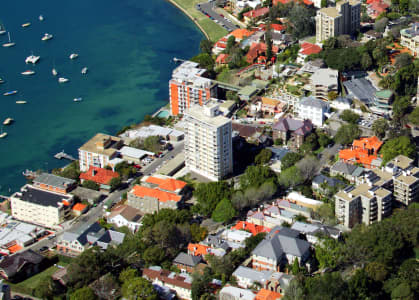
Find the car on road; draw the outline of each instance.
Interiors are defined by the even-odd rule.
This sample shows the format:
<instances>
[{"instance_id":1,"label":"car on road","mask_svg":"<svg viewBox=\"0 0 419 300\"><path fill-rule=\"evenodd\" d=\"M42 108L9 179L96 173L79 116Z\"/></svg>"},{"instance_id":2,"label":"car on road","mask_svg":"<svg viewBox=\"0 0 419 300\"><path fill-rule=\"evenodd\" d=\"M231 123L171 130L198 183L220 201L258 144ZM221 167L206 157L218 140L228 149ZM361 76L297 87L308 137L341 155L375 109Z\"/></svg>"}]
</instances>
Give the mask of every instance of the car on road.
<instances>
[{"instance_id":1,"label":"car on road","mask_svg":"<svg viewBox=\"0 0 419 300\"><path fill-rule=\"evenodd\" d=\"M57 235L53 234L49 236L48 235L48 239L52 239L56 237L56 236Z\"/></svg>"},{"instance_id":2,"label":"car on road","mask_svg":"<svg viewBox=\"0 0 419 300\"><path fill-rule=\"evenodd\" d=\"M18 295L13 296L11 299L14 300L19 300L23 299L23 297Z\"/></svg>"},{"instance_id":3,"label":"car on road","mask_svg":"<svg viewBox=\"0 0 419 300\"><path fill-rule=\"evenodd\" d=\"M45 252L49 250L50 249L46 246L44 246L40 248L39 251L40 252Z\"/></svg>"}]
</instances>

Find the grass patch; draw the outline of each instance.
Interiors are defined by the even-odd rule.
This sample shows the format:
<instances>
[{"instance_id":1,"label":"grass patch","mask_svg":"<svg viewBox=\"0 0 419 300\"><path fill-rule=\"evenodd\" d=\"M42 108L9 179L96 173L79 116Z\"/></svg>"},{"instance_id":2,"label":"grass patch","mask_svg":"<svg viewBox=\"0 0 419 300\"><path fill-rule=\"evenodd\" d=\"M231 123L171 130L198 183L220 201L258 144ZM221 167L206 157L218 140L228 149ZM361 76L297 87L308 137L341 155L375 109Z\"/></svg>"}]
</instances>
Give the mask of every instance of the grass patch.
<instances>
[{"instance_id":1,"label":"grass patch","mask_svg":"<svg viewBox=\"0 0 419 300\"><path fill-rule=\"evenodd\" d=\"M316 150L312 152L317 155L321 153L324 149L324 147L320 147Z\"/></svg>"},{"instance_id":2,"label":"grass patch","mask_svg":"<svg viewBox=\"0 0 419 300\"><path fill-rule=\"evenodd\" d=\"M202 0L171 0L187 11L189 15L193 17L196 22L200 24L203 29L208 35L211 41L216 41L228 33L225 29L216 23L200 12L195 8L197 4L202 2Z\"/></svg>"},{"instance_id":3,"label":"grass patch","mask_svg":"<svg viewBox=\"0 0 419 300\"><path fill-rule=\"evenodd\" d=\"M51 266L43 271L43 272L37 274L21 282L17 283L8 283L10 286L12 291L29 295L33 295L33 294L35 290L39 285L42 282L49 279L58 269L57 267L53 266Z\"/></svg>"},{"instance_id":4,"label":"grass patch","mask_svg":"<svg viewBox=\"0 0 419 300\"><path fill-rule=\"evenodd\" d=\"M229 83L231 83L231 79L232 75L230 71L226 68L224 68L220 74L218 74L216 79L219 81Z\"/></svg>"},{"instance_id":5,"label":"grass patch","mask_svg":"<svg viewBox=\"0 0 419 300\"><path fill-rule=\"evenodd\" d=\"M297 95L301 95L300 89L296 86L291 85L287 85L286 88L287 91L292 94Z\"/></svg>"}]
</instances>

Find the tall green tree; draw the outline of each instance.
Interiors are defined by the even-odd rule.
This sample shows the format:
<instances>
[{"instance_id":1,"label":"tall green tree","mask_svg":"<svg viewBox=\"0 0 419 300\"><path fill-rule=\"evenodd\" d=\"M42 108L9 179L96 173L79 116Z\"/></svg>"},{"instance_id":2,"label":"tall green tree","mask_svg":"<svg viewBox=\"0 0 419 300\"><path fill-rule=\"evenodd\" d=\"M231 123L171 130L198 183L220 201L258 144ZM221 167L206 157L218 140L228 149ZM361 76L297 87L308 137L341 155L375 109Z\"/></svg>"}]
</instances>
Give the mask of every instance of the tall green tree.
<instances>
[{"instance_id":1,"label":"tall green tree","mask_svg":"<svg viewBox=\"0 0 419 300\"><path fill-rule=\"evenodd\" d=\"M123 296L127 299L134 300L138 299L147 300L155 300L159 299L158 296L151 283L144 278L140 277L134 277L124 282L122 286L122 292Z\"/></svg>"},{"instance_id":2,"label":"tall green tree","mask_svg":"<svg viewBox=\"0 0 419 300\"><path fill-rule=\"evenodd\" d=\"M361 131L356 124L349 124L347 125L342 125L338 130L335 136L335 140L337 143L344 144L348 144L352 143L353 140L358 138L361 134Z\"/></svg>"},{"instance_id":3,"label":"tall green tree","mask_svg":"<svg viewBox=\"0 0 419 300\"><path fill-rule=\"evenodd\" d=\"M261 150L258 155L256 155L255 159L255 163L259 165L263 165L268 163L270 160L272 156L272 151L269 149L265 148Z\"/></svg>"},{"instance_id":4,"label":"tall green tree","mask_svg":"<svg viewBox=\"0 0 419 300\"><path fill-rule=\"evenodd\" d=\"M389 128L389 125L386 119L382 118L373 122L372 126L372 130L373 130L375 135L380 138L384 138Z\"/></svg>"},{"instance_id":5,"label":"tall green tree","mask_svg":"<svg viewBox=\"0 0 419 300\"><path fill-rule=\"evenodd\" d=\"M206 53L210 55L212 54L212 52L213 42L207 39L202 39L200 43L200 49L202 53Z\"/></svg>"},{"instance_id":6,"label":"tall green tree","mask_svg":"<svg viewBox=\"0 0 419 300\"><path fill-rule=\"evenodd\" d=\"M383 156L383 162L384 164L391 160L395 157L401 154L411 158L414 158L416 154L416 148L414 143L406 136L401 136L394 139L387 141L382 147L380 152Z\"/></svg>"},{"instance_id":7,"label":"tall green tree","mask_svg":"<svg viewBox=\"0 0 419 300\"><path fill-rule=\"evenodd\" d=\"M230 200L229 200L225 198L218 203L213 213L212 214L212 219L217 222L219 222L228 223L236 214L237 213L234 208Z\"/></svg>"},{"instance_id":8,"label":"tall green tree","mask_svg":"<svg viewBox=\"0 0 419 300\"><path fill-rule=\"evenodd\" d=\"M78 289L70 295L70 300L93 300L98 299L91 288L87 287L83 287L83 288Z\"/></svg>"},{"instance_id":9,"label":"tall green tree","mask_svg":"<svg viewBox=\"0 0 419 300\"><path fill-rule=\"evenodd\" d=\"M196 197L198 204L198 208L200 213L209 217L215 209L217 205L221 200L225 198L229 199L232 191L230 187L227 183L223 181L218 182L204 183L199 183L197 187L194 192L194 196Z\"/></svg>"}]
</instances>

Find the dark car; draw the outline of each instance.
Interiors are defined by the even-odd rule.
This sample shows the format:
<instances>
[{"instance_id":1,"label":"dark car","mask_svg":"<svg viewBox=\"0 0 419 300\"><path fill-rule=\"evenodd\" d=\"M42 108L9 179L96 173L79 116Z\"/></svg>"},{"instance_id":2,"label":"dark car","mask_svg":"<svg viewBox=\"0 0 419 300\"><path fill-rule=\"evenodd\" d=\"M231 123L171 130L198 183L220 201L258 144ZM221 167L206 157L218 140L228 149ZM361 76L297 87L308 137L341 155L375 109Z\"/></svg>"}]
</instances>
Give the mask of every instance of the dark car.
<instances>
[{"instance_id":1,"label":"dark car","mask_svg":"<svg viewBox=\"0 0 419 300\"><path fill-rule=\"evenodd\" d=\"M11 299L14 300L18 300L23 299L23 297L18 295L13 296Z\"/></svg>"},{"instance_id":2,"label":"dark car","mask_svg":"<svg viewBox=\"0 0 419 300\"><path fill-rule=\"evenodd\" d=\"M48 250L49 248L46 246L44 246L40 248L39 251L40 252L44 252Z\"/></svg>"}]
</instances>

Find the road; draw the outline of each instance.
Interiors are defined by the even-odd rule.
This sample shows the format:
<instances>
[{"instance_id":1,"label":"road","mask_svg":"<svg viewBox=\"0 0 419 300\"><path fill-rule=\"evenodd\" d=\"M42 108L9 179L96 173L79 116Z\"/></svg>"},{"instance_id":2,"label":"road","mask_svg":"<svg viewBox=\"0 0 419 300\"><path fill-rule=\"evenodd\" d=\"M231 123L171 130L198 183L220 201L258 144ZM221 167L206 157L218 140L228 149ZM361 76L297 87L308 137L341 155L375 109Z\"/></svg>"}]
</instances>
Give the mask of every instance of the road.
<instances>
[{"instance_id":1,"label":"road","mask_svg":"<svg viewBox=\"0 0 419 300\"><path fill-rule=\"evenodd\" d=\"M204 2L197 5L196 8L199 11L209 16L215 21L226 29L230 32L238 28L240 28L234 24L228 19L222 16L213 10L213 3Z\"/></svg>"},{"instance_id":2,"label":"road","mask_svg":"<svg viewBox=\"0 0 419 300\"><path fill-rule=\"evenodd\" d=\"M86 225L84 224L92 224L98 220L103 215L104 211L104 205L111 199L113 204L119 202L121 199L122 194L126 192L131 189L135 182L132 182L129 186L123 189L119 189L111 193L100 203L96 207L92 207L87 213L64 224L64 230L58 231L55 237L50 239L46 238L24 249L31 249L35 251L39 251L39 249L45 246L49 248L53 247L62 235L64 231L77 231L81 227ZM151 175L157 170L165 163L173 157L183 151L184 147L184 141L180 141L182 142L173 143L173 150L165 152L164 156L156 159L142 169L143 175Z\"/></svg>"}]
</instances>

